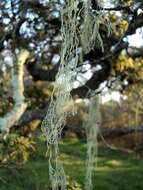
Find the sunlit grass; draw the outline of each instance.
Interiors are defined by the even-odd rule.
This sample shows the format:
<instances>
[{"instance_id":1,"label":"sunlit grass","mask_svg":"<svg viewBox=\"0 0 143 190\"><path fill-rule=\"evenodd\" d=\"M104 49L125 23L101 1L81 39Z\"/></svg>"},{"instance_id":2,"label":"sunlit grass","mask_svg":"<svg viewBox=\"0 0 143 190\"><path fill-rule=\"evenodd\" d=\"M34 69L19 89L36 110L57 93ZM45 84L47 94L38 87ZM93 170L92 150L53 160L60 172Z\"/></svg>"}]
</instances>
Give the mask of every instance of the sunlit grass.
<instances>
[{"instance_id":1,"label":"sunlit grass","mask_svg":"<svg viewBox=\"0 0 143 190\"><path fill-rule=\"evenodd\" d=\"M98 166L95 170L94 185L94 190L143 190L143 161L138 159L133 158L132 155L125 154L118 151L114 151L106 148L100 147L98 155ZM0 190L50 190L49 186L48 173L48 161L45 156L46 150L46 146L43 140L38 140L37 145L37 152L34 153L31 160L21 168L18 169L10 168L9 169L3 168L0 169ZM70 139L66 139L61 141L60 145L61 155L61 160L64 164L64 167L66 171L66 174L75 180L79 183L84 187L85 167L86 148L86 144L84 140Z\"/></svg>"}]
</instances>

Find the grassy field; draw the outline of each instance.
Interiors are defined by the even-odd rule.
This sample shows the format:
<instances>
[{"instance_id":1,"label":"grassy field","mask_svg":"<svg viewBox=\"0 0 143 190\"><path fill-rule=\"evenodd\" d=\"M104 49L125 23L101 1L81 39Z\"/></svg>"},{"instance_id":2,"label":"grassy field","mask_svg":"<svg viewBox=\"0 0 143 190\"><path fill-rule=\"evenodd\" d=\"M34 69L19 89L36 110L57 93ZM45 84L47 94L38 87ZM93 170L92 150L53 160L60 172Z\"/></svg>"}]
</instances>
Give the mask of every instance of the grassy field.
<instances>
[{"instance_id":1,"label":"grassy field","mask_svg":"<svg viewBox=\"0 0 143 190\"><path fill-rule=\"evenodd\" d=\"M106 148L99 148L98 167L95 172L94 190L143 190L143 161L136 159L131 155L125 154L118 151L114 151ZM48 186L49 182L48 177L48 162L43 153L47 151L43 141L39 140L37 144L37 152L33 154L32 159L25 164L22 168L14 168L14 167L6 169L1 167L0 170L0 190L49 190ZM61 160L63 161L67 176L69 176L78 183L81 184L83 190L85 170L86 145L84 141L74 139L70 140L65 140L61 141L60 146L61 152L62 152L61 156Z\"/></svg>"}]
</instances>

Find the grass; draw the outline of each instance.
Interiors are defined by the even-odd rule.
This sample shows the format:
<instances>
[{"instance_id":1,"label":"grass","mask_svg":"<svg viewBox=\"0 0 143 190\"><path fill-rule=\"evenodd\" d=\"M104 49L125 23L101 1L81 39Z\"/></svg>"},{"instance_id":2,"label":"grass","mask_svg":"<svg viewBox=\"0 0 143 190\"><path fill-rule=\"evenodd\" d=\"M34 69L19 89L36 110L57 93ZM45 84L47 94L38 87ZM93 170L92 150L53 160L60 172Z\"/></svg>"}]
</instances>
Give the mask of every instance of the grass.
<instances>
[{"instance_id":1,"label":"grass","mask_svg":"<svg viewBox=\"0 0 143 190\"><path fill-rule=\"evenodd\" d=\"M133 156L128 154L122 153L118 151L114 151L106 148L100 148L99 150L98 163L98 167L95 172L94 186L94 190L143 190L143 161L138 159L133 158ZM14 167L6 169L7 168L0 168L0 190L49 190L48 186L49 182L48 177L48 162L43 153L47 151L43 141L39 140L37 143L37 152L33 154L32 159L26 163L23 167L18 169ZM86 146L85 142L80 140L74 139L66 140L61 141L60 146L61 152L61 159L64 164L65 170L66 170L66 174L83 186L84 184L85 168Z\"/></svg>"}]
</instances>

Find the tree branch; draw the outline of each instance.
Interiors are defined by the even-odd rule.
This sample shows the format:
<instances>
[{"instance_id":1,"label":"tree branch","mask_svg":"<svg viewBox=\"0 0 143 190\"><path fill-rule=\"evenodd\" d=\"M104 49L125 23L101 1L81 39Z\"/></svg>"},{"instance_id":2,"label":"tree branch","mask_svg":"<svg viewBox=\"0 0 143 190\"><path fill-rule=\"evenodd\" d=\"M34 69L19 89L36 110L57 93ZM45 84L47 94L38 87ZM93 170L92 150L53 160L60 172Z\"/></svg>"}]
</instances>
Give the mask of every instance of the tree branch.
<instances>
[{"instance_id":1,"label":"tree branch","mask_svg":"<svg viewBox=\"0 0 143 190\"><path fill-rule=\"evenodd\" d=\"M8 113L2 118L0 118L0 130L3 131L9 132L10 128L17 122L25 111L27 106L27 105L24 101L24 94L23 96L24 90L24 85L23 81L24 71L24 64L26 60L29 56L29 52L25 50L22 50L17 57L16 62L15 71L12 77L11 84L12 82L13 92L13 97L15 104L12 110Z\"/></svg>"}]
</instances>

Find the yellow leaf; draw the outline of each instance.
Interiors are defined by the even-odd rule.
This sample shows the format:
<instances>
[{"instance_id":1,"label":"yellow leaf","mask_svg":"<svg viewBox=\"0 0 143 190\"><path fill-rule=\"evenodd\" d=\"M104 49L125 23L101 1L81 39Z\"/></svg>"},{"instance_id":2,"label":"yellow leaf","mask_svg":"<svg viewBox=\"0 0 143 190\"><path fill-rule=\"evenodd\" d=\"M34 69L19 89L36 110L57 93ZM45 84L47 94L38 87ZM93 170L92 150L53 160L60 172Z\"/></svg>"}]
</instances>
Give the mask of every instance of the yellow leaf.
<instances>
[{"instance_id":1,"label":"yellow leaf","mask_svg":"<svg viewBox=\"0 0 143 190\"><path fill-rule=\"evenodd\" d=\"M134 62L132 58L128 58L127 63L127 67L130 68L134 68Z\"/></svg>"},{"instance_id":2,"label":"yellow leaf","mask_svg":"<svg viewBox=\"0 0 143 190\"><path fill-rule=\"evenodd\" d=\"M143 70L139 70L141 71L138 71L138 75L140 79L143 79Z\"/></svg>"},{"instance_id":3,"label":"yellow leaf","mask_svg":"<svg viewBox=\"0 0 143 190\"><path fill-rule=\"evenodd\" d=\"M122 31L123 33L126 32L126 31L128 27L128 22L125 20L124 19L121 23Z\"/></svg>"},{"instance_id":4,"label":"yellow leaf","mask_svg":"<svg viewBox=\"0 0 143 190\"><path fill-rule=\"evenodd\" d=\"M116 74L116 73L115 69L112 69L111 73L114 77Z\"/></svg>"}]
</instances>

